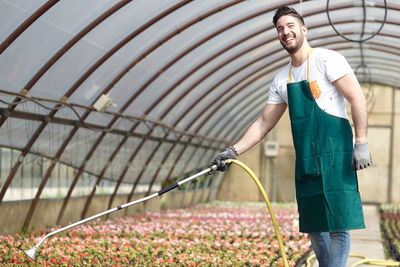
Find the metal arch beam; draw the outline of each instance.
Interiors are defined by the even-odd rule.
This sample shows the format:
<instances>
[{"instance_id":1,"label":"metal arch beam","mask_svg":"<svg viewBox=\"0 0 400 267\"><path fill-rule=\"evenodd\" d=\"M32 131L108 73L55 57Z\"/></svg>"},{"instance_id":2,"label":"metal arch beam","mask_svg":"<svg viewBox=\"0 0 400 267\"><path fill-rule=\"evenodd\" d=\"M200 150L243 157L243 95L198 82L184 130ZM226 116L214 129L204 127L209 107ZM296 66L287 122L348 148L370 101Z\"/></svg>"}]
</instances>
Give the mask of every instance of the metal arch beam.
<instances>
[{"instance_id":1,"label":"metal arch beam","mask_svg":"<svg viewBox=\"0 0 400 267\"><path fill-rule=\"evenodd\" d=\"M192 20L170 33L165 36L154 45L147 49L146 51L133 61L108 84L104 90L104 91L108 91L127 73L137 64L142 60L165 42L172 38L176 35L207 17L219 12L224 9L228 8L244 0L235 0L229 3L218 7L207 12ZM102 138L101 135L89 152L84 162L88 162L97 147L100 143L104 136ZM129 105L141 92L137 92L132 96L128 100L122 107L119 112L122 113L127 109ZM117 118L113 118L107 127L111 127L113 125ZM82 219L86 212L85 209L82 215ZM89 207L90 202L84 205ZM79 178L81 172L77 177ZM92 192L96 190L94 189Z\"/></svg>"},{"instance_id":2,"label":"metal arch beam","mask_svg":"<svg viewBox=\"0 0 400 267\"><path fill-rule=\"evenodd\" d=\"M400 6L398 6L391 4L388 3L387 6L388 9L397 10L395 11L400 11ZM384 8L384 4L380 3L375 3L375 7L377 7Z\"/></svg>"},{"instance_id":3,"label":"metal arch beam","mask_svg":"<svg viewBox=\"0 0 400 267\"><path fill-rule=\"evenodd\" d=\"M375 61L375 59L371 58L369 58L368 63L368 67L375 66L375 70L378 71L384 71L389 73L392 72L397 74L397 75L399 74L400 64L394 65L393 64L389 65L386 64L379 61ZM351 57L347 57L350 64L352 61ZM359 58L361 57L356 57Z\"/></svg>"},{"instance_id":4,"label":"metal arch beam","mask_svg":"<svg viewBox=\"0 0 400 267\"><path fill-rule=\"evenodd\" d=\"M144 52L138 57L134 60L118 74L116 76L111 82L107 85L105 90L108 92L117 83L134 67L140 62L163 44L181 32L189 28L204 19L214 14L219 12L224 9L228 8L241 2L245 0L233 0L232 2L223 5L213 9L201 15L196 18L191 20L178 28L174 31L167 34ZM130 97L128 99L122 107L121 110L123 111L127 109L131 102L135 99L142 93L145 88L142 87ZM159 71L156 75L159 75L163 72Z\"/></svg>"},{"instance_id":5,"label":"metal arch beam","mask_svg":"<svg viewBox=\"0 0 400 267\"><path fill-rule=\"evenodd\" d=\"M152 111L160 102L164 98L169 94L181 83L196 71L217 57L221 54L231 49L241 43L248 40L253 37L258 35L269 29L273 28L273 26L263 27L262 29L250 34L217 52L203 61L190 71L182 77L175 83L171 86L160 96L150 105L144 113L145 116ZM186 55L201 45L205 43L214 37L242 23L255 17L259 16L276 9L281 5L276 5L257 12L249 15L245 17L231 23L214 32L197 42L175 57L162 68L159 72L163 72L174 64ZM146 83L143 87L147 87L154 79L150 79L150 83ZM293 1L291 4L299 1ZM247 52L244 50L243 54ZM251 51L251 48L247 49ZM261 43L265 44L266 42Z\"/></svg>"},{"instance_id":6,"label":"metal arch beam","mask_svg":"<svg viewBox=\"0 0 400 267\"><path fill-rule=\"evenodd\" d=\"M378 84L384 86L399 88L397 86L399 83L399 78L397 77L388 77L380 75L379 76L374 78L374 84ZM377 76L373 74L372 76Z\"/></svg>"},{"instance_id":7,"label":"metal arch beam","mask_svg":"<svg viewBox=\"0 0 400 267\"><path fill-rule=\"evenodd\" d=\"M182 141L176 140L169 138L163 138L155 136L146 136L141 133L137 133L116 129L109 130L105 128L101 125L89 123L80 124L80 128L87 129L95 131L106 131L112 134L124 137L127 136L138 138L144 138L148 140L155 141L162 141L168 143L175 143L184 144L188 143L191 145L197 145L199 144L189 141ZM226 142L226 140L220 139L218 140L214 138L207 138L207 137L176 130L172 127L161 125L151 121L138 120L137 123L142 122L146 123L147 122L154 125L154 127L159 127L166 131L172 132L176 135L182 135L188 138L192 139L196 138L211 141ZM28 112L20 111L15 111L8 116L15 118L24 119L34 121L38 121L40 122L46 119L46 115ZM75 120L55 117L50 120L51 123L64 125L73 126L80 123L80 120ZM57 157L53 156L45 155L39 152L31 151L30 153L38 155L43 155L47 158L53 160ZM20 151L23 150L19 147L9 146L2 144L1 147L9 147L16 150ZM6 111L6 108L0 108L0 113ZM75 165L67 164L69 166L76 167Z\"/></svg>"},{"instance_id":8,"label":"metal arch beam","mask_svg":"<svg viewBox=\"0 0 400 267\"><path fill-rule=\"evenodd\" d=\"M183 26L177 31L180 32L198 22L199 18L203 19L213 14L238 3L243 0L239 0L222 6L216 9L211 10L200 17L196 19L191 21ZM154 75L152 79L151 79L143 86L124 104L123 109L126 109L133 100L144 91L148 84L152 83L164 70L161 70ZM133 192L141 177L146 169L148 163L154 155L160 146L162 142L159 142L155 149L154 149L146 163L142 169L133 187L132 192ZM129 70L135 66L138 62L134 61L110 83L110 85L113 85L121 79ZM157 48L163 43L173 37L177 33L175 32L170 34L163 38L164 39L151 48L147 50L149 54ZM90 204L91 198L90 196L86 202L85 207L82 213L82 217L84 217ZM146 53L140 56L138 60L141 60L148 54ZM146 140L142 140L142 142L139 146L140 149ZM93 188L91 196L95 194L95 187ZM119 182L116 187L115 191L119 186ZM136 155L137 153L135 150L134 154ZM125 176L126 171L123 171ZM119 178L118 181L123 181ZM165 69L170 67L168 65ZM127 197L130 198L132 194ZM130 130L134 131L134 128ZM114 192L112 196L115 196ZM152 130L148 133L150 134ZM165 137L169 134L167 133Z\"/></svg>"},{"instance_id":9,"label":"metal arch beam","mask_svg":"<svg viewBox=\"0 0 400 267\"><path fill-rule=\"evenodd\" d=\"M184 1L168 9L152 19L141 27L135 31L112 49L95 64L89 71L94 70L96 68L110 56L114 53L121 47L138 34L146 29L157 21L184 5L188 3L188 1ZM68 91L63 98L66 99L75 91L83 80L85 80L81 78L90 73L86 72ZM76 132L78 128L75 127L63 144L59 151L60 155L61 155L63 151L72 138ZM91 111L88 111L82 116L83 120L87 118ZM112 8L107 17L113 13L118 9ZM29 213L25 224L29 226L30 217L29 219ZM67 195L67 201L69 200L70 190L72 194L72 192L70 189ZM82 31L82 34L78 34L78 37L83 36L85 31ZM77 181L76 179L72 184L74 188ZM101 19L105 19L107 16L102 16ZM94 27L89 27L85 28L89 30ZM95 26L95 22L89 26ZM124 5L130 1L128 1L123 3ZM119 10L120 6L118 4L117 7ZM41 191L42 190L38 191L40 196ZM34 208L29 210L33 212ZM82 172L77 171L80 175ZM49 176L51 173L50 169ZM44 180L44 185L46 182ZM88 32L87 30L85 34ZM66 50L67 49L61 49ZM54 116L54 114L51 115Z\"/></svg>"},{"instance_id":10,"label":"metal arch beam","mask_svg":"<svg viewBox=\"0 0 400 267\"><path fill-rule=\"evenodd\" d=\"M92 30L109 17L127 4L132 2L128 0L122 0L116 4L99 16L84 28L71 39L46 62L42 67L30 80L25 86L24 89L29 91L46 72L71 48L86 35Z\"/></svg>"},{"instance_id":11,"label":"metal arch beam","mask_svg":"<svg viewBox=\"0 0 400 267\"><path fill-rule=\"evenodd\" d=\"M104 13L86 27L72 39L60 50L53 57L35 76L37 80L32 80L27 84L28 88L24 88L24 95L28 92L36 82L53 63L57 60L71 47L80 39L102 21L120 8L121 3L126 4L126 3L121 2ZM5 185L2 190L0 194L0 205L7 189L9 185L13 179L16 173L21 165L24 158L49 122L49 120L45 120L37 129L30 139L22 152L19 159L10 172L7 178ZM50 175L62 152L59 150L43 178L36 195L32 202L26 218L24 223L24 227L28 227L34 211L38 202L40 195ZM17 103L9 107L10 111L14 110L18 101L21 99L18 96L12 103ZM58 109L53 109L48 115L49 118L52 118L57 113ZM8 118L4 116L0 122L0 126ZM71 139L68 137L66 140L69 142Z\"/></svg>"},{"instance_id":12,"label":"metal arch beam","mask_svg":"<svg viewBox=\"0 0 400 267\"><path fill-rule=\"evenodd\" d=\"M67 92L64 96L68 97L73 94L82 83L99 67L109 58L114 54L122 47L132 39L148 28L152 25L166 16L172 13L193 0L185 0L167 9L151 19L134 31L117 44L98 60L77 80ZM79 176L75 176L73 181L64 200L58 216L57 223L59 223L62 217L67 204L71 196L73 190L81 174L86 163L84 161L83 167L81 166L78 171ZM66 147L78 129L76 126L70 133L66 141L65 147ZM83 121L87 118L91 112L89 109L82 117ZM106 88L100 95L108 92Z\"/></svg>"},{"instance_id":13,"label":"metal arch beam","mask_svg":"<svg viewBox=\"0 0 400 267\"><path fill-rule=\"evenodd\" d=\"M276 66L273 66L268 62L248 75L226 90L221 94L221 99L226 99L230 100L238 93L249 86L249 85L265 76L273 70L277 68L280 68L287 64L287 62L280 63ZM216 103L211 103L202 110L196 118L189 126L191 126L195 121L201 117L202 113L210 109L214 106L214 108L199 124L200 126L195 130L199 131L205 126L205 122L211 118L226 102L222 100L220 105L216 105ZM244 82L245 83L235 90L233 92L234 87ZM246 82L245 81L252 76L255 75L257 76L250 79L252 80ZM261 71L263 73L256 74ZM227 127L225 124L223 128ZM219 121L221 120L216 120Z\"/></svg>"},{"instance_id":14,"label":"metal arch beam","mask_svg":"<svg viewBox=\"0 0 400 267\"><path fill-rule=\"evenodd\" d=\"M50 0L45 3L30 16L11 33L0 45L0 54L2 54L20 35L36 21L39 17L45 13L50 9L57 3L58 3L58 0Z\"/></svg>"},{"instance_id":15,"label":"metal arch beam","mask_svg":"<svg viewBox=\"0 0 400 267\"><path fill-rule=\"evenodd\" d=\"M36 140L44 129L48 123L48 121L44 121L36 130L22 152L19 159L10 172L8 176L0 193L0 206L3 199L6 191L11 183L23 160L26 155L30 150ZM44 65L49 67L46 70L52 66L48 63L51 61L55 61L53 63L59 58L82 37L107 17L116 11L116 8L120 8L120 3L111 8L111 14L108 10L91 23L75 37L68 42L62 49L57 52L55 56L48 62ZM48 1L47 4L42 6L42 8L35 12L36 16L40 16L50 8L59 1ZM14 104L8 108L9 112L13 111L18 103L21 99L20 97L16 97L13 101ZM22 89L24 90L23 94L25 95L31 88L37 80L34 83L32 79L27 85L29 87ZM30 23L24 23L19 27L23 26L24 30L32 24L38 17L36 17L34 21L32 17L31 21L28 19ZM29 212L34 209L37 203L37 195L32 203L31 210L30 208ZM0 128L6 120L8 116L2 116L0 123ZM58 110L54 110L49 113L48 117L53 117ZM39 187L39 191L42 191L43 178L42 182ZM52 167L53 169L56 162L52 162ZM32 214L28 214L28 218L32 216ZM36 77L40 78L37 73L35 76ZM56 155L57 160L60 155ZM19 35L20 34L24 31L20 31ZM43 71L39 71L40 74ZM43 70L44 68L40 69Z\"/></svg>"},{"instance_id":16,"label":"metal arch beam","mask_svg":"<svg viewBox=\"0 0 400 267\"><path fill-rule=\"evenodd\" d=\"M368 66L374 69L374 72L369 74L369 76L373 76L373 73L375 77L376 76L380 74L378 73L383 71L385 73L384 77L395 77L399 76L400 63L397 67L392 65L393 67L389 67L380 62L370 61L369 60L368 65ZM371 79L371 77L370 78L364 77L366 75L355 75L357 76L360 83L362 82L367 83L374 83ZM351 62L351 60L348 61Z\"/></svg>"},{"instance_id":17,"label":"metal arch beam","mask_svg":"<svg viewBox=\"0 0 400 267\"><path fill-rule=\"evenodd\" d=\"M213 32L204 38L193 44L193 45L186 49L177 56L176 56L170 61L166 64L141 86L134 96L130 100L128 104L134 100L140 94L146 90L149 85L174 64L192 51L196 48L205 43L216 36L236 26L237 25L242 23L257 16L261 15L272 10L274 10L279 6L274 6L268 8L249 15L243 18L223 27L217 31ZM142 116L146 116L159 102L165 96L172 91L167 90L167 91L155 101L153 103L145 112Z\"/></svg>"},{"instance_id":18,"label":"metal arch beam","mask_svg":"<svg viewBox=\"0 0 400 267\"><path fill-rule=\"evenodd\" d=\"M22 94L26 95L30 90L36 83L46 72L49 69L72 47L82 38L99 24L110 16L125 5L130 2L126 0L123 0L109 9L102 14L84 28L71 39L46 62L41 68L30 80L23 88L21 92ZM10 112L13 111L20 100L20 98L15 98L13 101L15 104L9 107ZM7 117L2 117L0 121L0 128L2 125L6 121ZM66 101L69 97L65 96L61 100ZM44 12L39 12L41 16ZM52 7L57 1L52 2L56 2L51 5ZM52 3L50 0L47 4ZM29 23L28 27L31 25Z\"/></svg>"},{"instance_id":19,"label":"metal arch beam","mask_svg":"<svg viewBox=\"0 0 400 267\"><path fill-rule=\"evenodd\" d=\"M386 62L391 60L394 58L388 57L377 56L373 55L374 56L369 55L365 55L365 56L367 59L371 59L376 60L373 62L384 62L384 64L388 63ZM346 56L347 60L348 59L356 58L355 59L362 57L360 56ZM396 64L400 65L400 61L399 59L399 63L393 64L391 64L391 66L395 66ZM373 45L377 45L378 48L381 45L379 44L375 44ZM390 47L389 45L388 47Z\"/></svg>"},{"instance_id":20,"label":"metal arch beam","mask_svg":"<svg viewBox=\"0 0 400 267\"><path fill-rule=\"evenodd\" d=\"M106 19L114 13L124 6L129 3L129 1L123 0L118 3L106 11L89 24L69 41L39 70L27 84L24 89L29 91L44 74L44 73L73 46L82 38L89 32ZM73 130L72 129L73 134L69 134L57 152L55 158L51 163L42 179L41 183L38 188L38 190L32 202L29 210L24 222L23 227L27 229L28 228L33 215L35 209L45 185L51 174L57 162L67 145L71 140L77 129L75 126ZM34 139L32 138L29 143L33 144L39 136L42 131L47 126L48 122L44 121L37 130L41 132ZM57 111L56 110L51 112L48 116L51 118L55 115ZM61 100L66 101L68 96L64 96ZM30 150L31 146L26 148L28 149L27 152Z\"/></svg>"},{"instance_id":21,"label":"metal arch beam","mask_svg":"<svg viewBox=\"0 0 400 267\"><path fill-rule=\"evenodd\" d=\"M358 79L363 83L364 83L372 84L377 83L372 79L380 77L381 78L386 78L399 81L399 72L396 70L395 70L388 68L379 68L381 69L377 69L374 73L370 73L371 79L362 78ZM393 84L385 83L388 85L393 86Z\"/></svg>"}]
</instances>

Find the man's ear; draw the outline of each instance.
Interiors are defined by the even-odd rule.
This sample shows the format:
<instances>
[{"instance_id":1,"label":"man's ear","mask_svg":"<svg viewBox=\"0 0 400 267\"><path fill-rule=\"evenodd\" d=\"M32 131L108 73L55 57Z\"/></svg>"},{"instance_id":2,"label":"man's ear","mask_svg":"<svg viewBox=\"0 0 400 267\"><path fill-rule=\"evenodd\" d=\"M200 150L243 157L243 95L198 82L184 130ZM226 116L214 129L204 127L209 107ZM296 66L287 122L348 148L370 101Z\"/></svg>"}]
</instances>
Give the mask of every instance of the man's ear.
<instances>
[{"instance_id":1,"label":"man's ear","mask_svg":"<svg viewBox=\"0 0 400 267\"><path fill-rule=\"evenodd\" d=\"M302 28L303 34L306 35L307 35L308 31L308 30L307 26L303 25Z\"/></svg>"}]
</instances>

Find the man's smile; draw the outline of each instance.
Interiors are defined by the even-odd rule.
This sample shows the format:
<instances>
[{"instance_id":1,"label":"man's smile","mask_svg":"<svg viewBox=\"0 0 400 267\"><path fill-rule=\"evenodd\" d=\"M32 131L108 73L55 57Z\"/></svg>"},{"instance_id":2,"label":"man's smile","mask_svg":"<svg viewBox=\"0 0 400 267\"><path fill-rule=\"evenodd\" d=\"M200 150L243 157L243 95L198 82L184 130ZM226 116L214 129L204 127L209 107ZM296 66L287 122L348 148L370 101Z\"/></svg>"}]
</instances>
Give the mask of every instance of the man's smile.
<instances>
[{"instance_id":1,"label":"man's smile","mask_svg":"<svg viewBox=\"0 0 400 267\"><path fill-rule=\"evenodd\" d=\"M295 40L294 36L288 36L283 39L285 41L283 42L289 43Z\"/></svg>"}]
</instances>

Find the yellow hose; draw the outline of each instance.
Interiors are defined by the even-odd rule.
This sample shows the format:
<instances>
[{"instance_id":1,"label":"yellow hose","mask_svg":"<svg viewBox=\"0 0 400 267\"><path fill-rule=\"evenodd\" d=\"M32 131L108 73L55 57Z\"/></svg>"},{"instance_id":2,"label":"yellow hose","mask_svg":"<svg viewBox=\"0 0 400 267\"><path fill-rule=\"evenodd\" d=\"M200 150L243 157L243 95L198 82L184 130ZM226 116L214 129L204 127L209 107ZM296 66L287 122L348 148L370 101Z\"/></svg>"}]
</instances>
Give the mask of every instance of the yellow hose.
<instances>
[{"instance_id":1,"label":"yellow hose","mask_svg":"<svg viewBox=\"0 0 400 267\"><path fill-rule=\"evenodd\" d=\"M400 262L393 261L387 260L373 259L369 259L364 256L360 255L353 254L349 254L349 257L361 258L362 260L359 261L350 266L353 267L359 266L364 264L365 265L384 266L400 266ZM306 263L306 267L310 267L313 266L313 261L315 258L315 254L313 253L307 258Z\"/></svg>"},{"instance_id":2,"label":"yellow hose","mask_svg":"<svg viewBox=\"0 0 400 267\"><path fill-rule=\"evenodd\" d=\"M239 166L247 172L251 177L258 187L261 193L268 208L273 224L278 240L280 251L281 256L285 267L289 267L289 266L282 239L276 219L269 200L264 189L259 180L252 170L249 168L243 163L237 160L229 159L225 162L228 163L233 163Z\"/></svg>"},{"instance_id":3,"label":"yellow hose","mask_svg":"<svg viewBox=\"0 0 400 267\"><path fill-rule=\"evenodd\" d=\"M282 239L277 222L269 200L265 191L262 185L257 177L252 170L239 160L229 159L224 162L228 163L233 163L239 166L247 172L251 177L256 184L263 197L269 211L273 224L278 240L280 251L281 256L285 267L289 267ZM366 257L359 255L349 254L349 257L355 257L363 259L353 265L350 267L355 267L364 264L379 266L400 266L400 262L384 260L374 259L367 259ZM306 267L311 267L311 260L315 258L315 254L313 252L308 258L306 262Z\"/></svg>"}]
</instances>

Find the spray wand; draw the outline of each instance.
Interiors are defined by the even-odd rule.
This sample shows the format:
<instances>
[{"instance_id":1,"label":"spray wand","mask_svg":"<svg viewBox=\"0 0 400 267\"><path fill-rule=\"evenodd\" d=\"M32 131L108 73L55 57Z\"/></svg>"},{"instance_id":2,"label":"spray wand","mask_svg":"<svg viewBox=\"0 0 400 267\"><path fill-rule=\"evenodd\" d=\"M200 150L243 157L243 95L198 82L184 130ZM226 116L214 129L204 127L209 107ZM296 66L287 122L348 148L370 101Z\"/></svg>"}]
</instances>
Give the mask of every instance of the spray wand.
<instances>
[{"instance_id":1,"label":"spray wand","mask_svg":"<svg viewBox=\"0 0 400 267\"><path fill-rule=\"evenodd\" d=\"M105 211L92 216L64 227L51 232L44 236L35 246L23 252L34 261L36 257L36 253L45 240L50 237L59 233L70 229L100 217L111 213L148 200L152 199L178 187L183 184L187 183L200 176L211 172L216 170L218 166L214 165L193 175L187 178L177 182L155 193L143 198L127 203ZM267 206L272 219L275 231L277 236L280 249L280 253L285 267L289 267L283 244L282 238L280 234L278 225L273 212L271 205L265 192L260 182L256 176L253 171L244 164L237 160L229 159L224 162L227 163L233 163L239 166L247 172L252 178L257 185L262 195Z\"/></svg>"}]
</instances>

